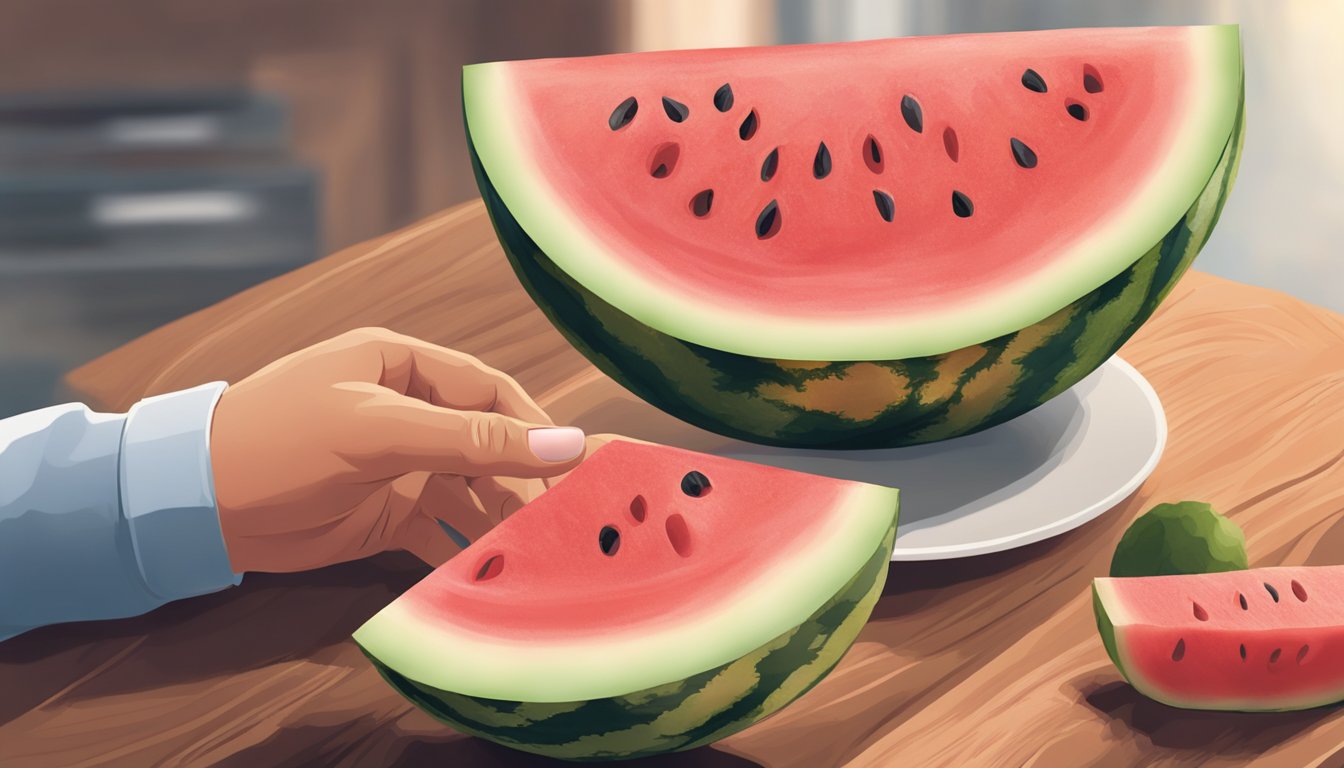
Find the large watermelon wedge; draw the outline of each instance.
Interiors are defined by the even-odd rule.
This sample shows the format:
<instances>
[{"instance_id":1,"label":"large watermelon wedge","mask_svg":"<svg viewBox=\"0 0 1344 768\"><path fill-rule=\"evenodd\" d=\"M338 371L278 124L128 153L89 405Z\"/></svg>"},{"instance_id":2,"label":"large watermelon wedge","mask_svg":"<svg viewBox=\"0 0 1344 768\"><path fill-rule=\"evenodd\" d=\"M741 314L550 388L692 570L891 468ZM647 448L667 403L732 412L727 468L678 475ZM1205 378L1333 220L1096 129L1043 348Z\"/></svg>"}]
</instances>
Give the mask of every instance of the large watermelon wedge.
<instances>
[{"instance_id":1,"label":"large watermelon wedge","mask_svg":"<svg viewBox=\"0 0 1344 768\"><path fill-rule=\"evenodd\" d=\"M813 476L659 446L616 441L598 450L564 481L522 509L378 613L356 632L355 639L392 685L427 712L460 730L515 748L565 759L615 759L691 748L731 734L786 706L827 674L853 642L880 595L893 545L897 512L897 490Z\"/></svg>"},{"instance_id":2,"label":"large watermelon wedge","mask_svg":"<svg viewBox=\"0 0 1344 768\"><path fill-rule=\"evenodd\" d=\"M1242 711L1303 709L1344 700L1344 566L1264 568L1206 574L1095 579L1093 591L1098 626L1109 657L1137 690L1154 699L1177 707Z\"/></svg>"},{"instance_id":3,"label":"large watermelon wedge","mask_svg":"<svg viewBox=\"0 0 1344 768\"><path fill-rule=\"evenodd\" d=\"M559 329L601 369L658 407L695 424L738 438L788 445L868 447L916 443L965 434L1015 417L1067 389L1109 357L1149 316L1206 242L1235 174L1242 132L1242 69L1238 29L1222 27L1069 30L905 39L841 44L654 53L474 65L464 71L464 110L477 180L502 242L522 282Z\"/></svg>"}]
</instances>

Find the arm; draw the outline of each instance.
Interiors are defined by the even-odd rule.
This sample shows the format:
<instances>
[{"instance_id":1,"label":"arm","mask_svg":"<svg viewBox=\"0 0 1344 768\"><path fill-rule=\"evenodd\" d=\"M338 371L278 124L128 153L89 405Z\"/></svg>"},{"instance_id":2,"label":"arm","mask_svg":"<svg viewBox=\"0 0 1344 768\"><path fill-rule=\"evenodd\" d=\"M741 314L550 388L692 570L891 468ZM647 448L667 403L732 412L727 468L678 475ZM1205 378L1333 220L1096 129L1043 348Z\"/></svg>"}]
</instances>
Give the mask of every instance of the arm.
<instances>
[{"instance_id":1,"label":"arm","mask_svg":"<svg viewBox=\"0 0 1344 768\"><path fill-rule=\"evenodd\" d=\"M225 385L217 383L142 401L124 415L97 414L80 405L57 406L0 421L0 641L40 625L70 621L124 617L143 613L172 600L216 591L241 581L230 566L215 505L208 443L212 415Z\"/></svg>"}]
</instances>

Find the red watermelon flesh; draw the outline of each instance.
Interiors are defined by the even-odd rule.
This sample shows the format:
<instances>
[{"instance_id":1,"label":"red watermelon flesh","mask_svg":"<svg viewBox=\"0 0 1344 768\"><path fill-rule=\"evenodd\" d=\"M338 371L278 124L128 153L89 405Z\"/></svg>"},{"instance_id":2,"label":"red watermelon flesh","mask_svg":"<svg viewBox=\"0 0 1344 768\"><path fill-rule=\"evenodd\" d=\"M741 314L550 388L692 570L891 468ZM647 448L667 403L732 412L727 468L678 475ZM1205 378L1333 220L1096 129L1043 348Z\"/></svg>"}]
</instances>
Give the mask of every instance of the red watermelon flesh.
<instances>
[{"instance_id":1,"label":"red watermelon flesh","mask_svg":"<svg viewBox=\"0 0 1344 768\"><path fill-rule=\"evenodd\" d=\"M1020 329L1095 288L1125 268L1178 221L1208 180L1231 131L1240 94L1238 40L1232 27L1076 30L898 39L832 45L663 52L575 59L504 62L467 68L467 117L475 150L504 203L559 267L598 296L652 327L715 349L785 359L891 359L943 352Z\"/></svg>"},{"instance_id":2,"label":"red watermelon flesh","mask_svg":"<svg viewBox=\"0 0 1344 768\"><path fill-rule=\"evenodd\" d=\"M895 525L897 491L893 489L814 476L662 446L616 441L601 448L561 483L513 515L412 588L357 632L356 639L383 663L421 684L465 694L528 701L566 701L622 694L687 676L732 660L786 632L834 596L874 554Z\"/></svg>"},{"instance_id":3,"label":"red watermelon flesh","mask_svg":"<svg viewBox=\"0 0 1344 768\"><path fill-rule=\"evenodd\" d=\"M1344 700L1344 566L1263 568L1210 574L1096 579L1094 590L1103 637L1115 663L1140 693L1175 706L1206 709L1247 710L1291 710Z\"/></svg>"}]
</instances>

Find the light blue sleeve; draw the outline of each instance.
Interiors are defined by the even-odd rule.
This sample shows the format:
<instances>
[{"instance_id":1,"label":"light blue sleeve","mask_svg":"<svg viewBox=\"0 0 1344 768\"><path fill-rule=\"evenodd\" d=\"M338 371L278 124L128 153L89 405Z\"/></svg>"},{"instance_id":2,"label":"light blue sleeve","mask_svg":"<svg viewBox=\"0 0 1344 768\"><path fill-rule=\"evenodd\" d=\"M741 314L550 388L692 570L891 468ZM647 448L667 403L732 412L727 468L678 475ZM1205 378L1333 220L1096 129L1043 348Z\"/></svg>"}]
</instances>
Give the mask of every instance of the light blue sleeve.
<instances>
[{"instance_id":1,"label":"light blue sleeve","mask_svg":"<svg viewBox=\"0 0 1344 768\"><path fill-rule=\"evenodd\" d=\"M226 385L220 382L140 401L125 415L98 414L78 404L57 406L0 420L0 640L46 624L137 615L176 599L218 591L242 580L230 567L215 504L209 449L209 431L214 408Z\"/></svg>"}]
</instances>

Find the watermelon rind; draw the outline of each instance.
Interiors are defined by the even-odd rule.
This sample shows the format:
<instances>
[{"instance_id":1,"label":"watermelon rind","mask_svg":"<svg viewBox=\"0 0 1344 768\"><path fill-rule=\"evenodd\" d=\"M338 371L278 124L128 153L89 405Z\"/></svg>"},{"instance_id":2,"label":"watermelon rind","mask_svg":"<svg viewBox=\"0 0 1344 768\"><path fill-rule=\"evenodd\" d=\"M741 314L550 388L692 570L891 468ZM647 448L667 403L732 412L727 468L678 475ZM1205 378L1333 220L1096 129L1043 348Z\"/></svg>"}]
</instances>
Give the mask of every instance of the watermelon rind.
<instances>
[{"instance_id":1,"label":"watermelon rind","mask_svg":"<svg viewBox=\"0 0 1344 768\"><path fill-rule=\"evenodd\" d=\"M1051 260L1051 267L975 298L974 303L942 306L903 315L899 328L878 318L855 319L795 317L781 311L766 315L732 302L711 301L694 292L674 291L630 261L612 253L590 223L575 215L566 197L576 193L571 179L551 181L536 173L530 160L533 123L546 117L532 115L516 101L515 66L507 61L473 65L463 71L463 96L467 131L471 136L475 161L490 177L495 198L560 274L631 321L693 345L752 358L829 361L881 361L925 357L988 342L1045 321L1049 315L1107 284L1178 227L1181 214L1204 190L1236 125L1243 88L1239 29L1229 26L1185 27L1185 45L1172 56L1184 58L1175 69L1192 84L1173 137L1122 206ZM716 51L722 70L752 59L753 49ZM1059 40L1048 33L1014 32L1025 49L1036 34L1044 46Z\"/></svg>"},{"instance_id":2,"label":"watermelon rind","mask_svg":"<svg viewBox=\"0 0 1344 768\"><path fill-rule=\"evenodd\" d=\"M731 437L770 445L854 449L918 444L970 434L1015 418L1068 389L1105 362L1152 315L1207 241L1219 217L1238 168L1244 135L1244 105L1238 74L1235 118L1217 161L1186 213L1133 263L1095 289L1052 314L1011 333L940 354L884 360L780 359L740 354L688 341L645 324L597 295L558 266L521 225L485 168L477 147L478 127L468 112L468 141L479 188L501 243L523 286L551 321L594 365L645 401L691 424Z\"/></svg>"},{"instance_id":3,"label":"watermelon rind","mask_svg":"<svg viewBox=\"0 0 1344 768\"><path fill-rule=\"evenodd\" d=\"M1110 577L1132 577L1207 573L1249 569L1249 564L1244 533L1239 526L1204 502L1184 501L1157 505L1134 521L1125 532L1117 546L1111 562Z\"/></svg>"},{"instance_id":4,"label":"watermelon rind","mask_svg":"<svg viewBox=\"0 0 1344 768\"><path fill-rule=\"evenodd\" d=\"M468 696L418 683L383 663L377 656L364 650L386 680L402 694L432 716L466 734L481 737L518 750L565 760L586 761L618 760L695 748L729 736L775 713L807 692L836 666L868 620L885 584L896 529L894 520L883 540L837 594L791 629L734 660L687 677L617 696L571 702L533 702Z\"/></svg>"}]
</instances>

